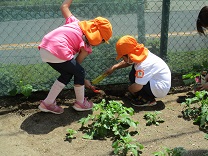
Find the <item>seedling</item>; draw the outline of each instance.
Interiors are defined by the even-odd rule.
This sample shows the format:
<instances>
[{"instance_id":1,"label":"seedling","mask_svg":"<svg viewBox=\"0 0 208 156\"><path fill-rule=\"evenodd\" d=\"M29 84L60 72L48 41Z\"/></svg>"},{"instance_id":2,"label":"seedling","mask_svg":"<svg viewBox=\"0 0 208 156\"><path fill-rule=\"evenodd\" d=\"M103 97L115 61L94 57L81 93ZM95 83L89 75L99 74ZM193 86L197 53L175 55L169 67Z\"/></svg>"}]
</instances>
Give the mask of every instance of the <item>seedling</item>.
<instances>
[{"instance_id":1,"label":"seedling","mask_svg":"<svg viewBox=\"0 0 208 156\"><path fill-rule=\"evenodd\" d=\"M121 138L116 140L116 141L113 142L112 146L114 149L114 153L118 155L127 155L127 153L129 153L134 156L138 156L138 146L140 150L141 149L145 148L143 146L143 145L137 142L136 139L132 138L130 134L127 134L127 135L123 137L122 135Z\"/></svg>"},{"instance_id":2,"label":"seedling","mask_svg":"<svg viewBox=\"0 0 208 156\"><path fill-rule=\"evenodd\" d=\"M14 96L18 94L23 94L25 98L26 97L27 98L32 94L33 88L30 84L26 84L26 85L22 82L24 81L19 81L15 87L9 91L9 94L12 96Z\"/></svg>"},{"instance_id":3,"label":"seedling","mask_svg":"<svg viewBox=\"0 0 208 156\"><path fill-rule=\"evenodd\" d=\"M193 72L186 74L182 76L183 81L185 85L195 85L196 81L196 77L199 77L200 75L200 73L198 72Z\"/></svg>"},{"instance_id":4,"label":"seedling","mask_svg":"<svg viewBox=\"0 0 208 156\"><path fill-rule=\"evenodd\" d=\"M184 107L182 111L184 118L190 119L193 120L193 123L199 125L200 129L202 129L205 133L206 131L205 139L207 139L208 137L208 132L207 134L208 126L208 92L206 91L198 91L195 93L195 97L191 98L187 98L185 102L184 102L181 104L185 106Z\"/></svg>"},{"instance_id":5,"label":"seedling","mask_svg":"<svg viewBox=\"0 0 208 156\"><path fill-rule=\"evenodd\" d=\"M172 149L166 148L165 146L164 151L154 152L154 154L153 152L154 156L184 156L188 153L187 152L183 147L176 147Z\"/></svg>"},{"instance_id":6,"label":"seedling","mask_svg":"<svg viewBox=\"0 0 208 156\"><path fill-rule=\"evenodd\" d=\"M77 131L72 129L67 129L68 134L67 132L66 137L68 139L74 139L75 138L74 135L75 133L76 135Z\"/></svg>"},{"instance_id":7,"label":"seedling","mask_svg":"<svg viewBox=\"0 0 208 156\"><path fill-rule=\"evenodd\" d=\"M107 137L111 137L113 141L114 139L112 146L114 149L114 153L117 154L126 154L130 152L134 155L137 156L138 154L138 150L139 150L143 149L143 145L142 145L135 140L132 136L134 136L138 134L137 129L138 121L133 121L130 117L134 115L134 110L131 108L127 108L123 106L120 102L116 101L109 101L109 103L106 103L104 99L98 104L94 105L93 110L93 114L90 114L85 118L80 119L79 122L82 126L81 127L85 132L85 136L84 134L83 138L88 139L104 139ZM135 131L128 132L130 127L134 127ZM85 127L86 123L88 122L91 121L91 124L89 124ZM95 113L95 111L99 112L100 113Z\"/></svg>"},{"instance_id":8,"label":"seedling","mask_svg":"<svg viewBox=\"0 0 208 156\"><path fill-rule=\"evenodd\" d=\"M144 118L144 120L145 118L147 122L146 123L147 126L149 126L153 124L157 125L158 127L159 123L163 123L165 121L160 117L157 115L161 113L160 111L156 111L154 112L145 113Z\"/></svg>"},{"instance_id":9,"label":"seedling","mask_svg":"<svg viewBox=\"0 0 208 156\"><path fill-rule=\"evenodd\" d=\"M195 91L199 90L198 85L201 85L199 84L204 83L204 78L207 73L206 69L208 68L208 62L202 62L202 64L198 65L194 65L192 70L193 71L187 74L184 74L182 77L183 81L185 85L189 85L193 86Z\"/></svg>"}]
</instances>

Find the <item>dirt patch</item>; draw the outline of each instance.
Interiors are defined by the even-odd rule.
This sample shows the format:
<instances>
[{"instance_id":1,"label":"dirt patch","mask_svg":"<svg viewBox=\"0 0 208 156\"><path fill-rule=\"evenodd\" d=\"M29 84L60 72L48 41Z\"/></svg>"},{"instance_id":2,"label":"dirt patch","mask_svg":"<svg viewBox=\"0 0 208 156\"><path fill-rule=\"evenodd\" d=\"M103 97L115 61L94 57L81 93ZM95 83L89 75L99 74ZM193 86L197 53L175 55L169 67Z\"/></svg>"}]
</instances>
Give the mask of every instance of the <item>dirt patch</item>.
<instances>
[{"instance_id":1,"label":"dirt patch","mask_svg":"<svg viewBox=\"0 0 208 156\"><path fill-rule=\"evenodd\" d=\"M77 123L78 120L88 115L92 111L84 112L77 112L71 107L75 99L73 90L64 90L57 99L57 103L64 107L64 113L60 115L40 112L37 108L39 104L39 101L45 98L48 92L38 92L33 94L29 99L25 99L21 96L9 97L4 97L0 98L0 147L1 155L6 156L21 156L25 155L38 156L51 156L56 155L63 156L67 155L82 156L102 156L113 155L111 146L112 142L110 139L102 140L86 140L82 139L83 134L80 130L76 135L76 138L70 142L66 140L66 129L70 128L78 131L81 125ZM165 147L171 148L178 147L183 147L189 151L188 156L202 156L204 152L208 152L208 141L204 137L205 133L199 130L199 127L191 121L183 120L181 111L183 107L180 104L186 97L191 95L191 87L173 87L170 92L165 98L157 99L158 103L156 106L143 108L138 108L134 107L135 113L132 119L139 121L139 131L140 133L137 139L145 147L142 151L141 156L151 156L153 152L160 151ZM125 96L127 85L110 85L104 87L100 86L100 88L104 90L106 94L102 95L96 94L89 90L86 92L86 96L95 103L99 103L102 99L111 100L118 100L122 102L125 107L132 107L129 100ZM154 111L156 110L161 111L161 117L166 121L158 126L146 126L146 121L142 118L146 112Z\"/></svg>"}]
</instances>

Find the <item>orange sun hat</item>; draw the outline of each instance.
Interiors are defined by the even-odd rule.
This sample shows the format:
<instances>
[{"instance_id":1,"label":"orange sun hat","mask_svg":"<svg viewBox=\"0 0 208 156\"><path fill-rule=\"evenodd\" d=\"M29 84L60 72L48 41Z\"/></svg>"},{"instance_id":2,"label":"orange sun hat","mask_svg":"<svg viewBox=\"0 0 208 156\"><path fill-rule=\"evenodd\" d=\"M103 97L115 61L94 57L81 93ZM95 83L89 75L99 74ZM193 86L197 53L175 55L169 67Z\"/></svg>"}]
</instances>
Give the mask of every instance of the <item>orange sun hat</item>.
<instances>
[{"instance_id":1,"label":"orange sun hat","mask_svg":"<svg viewBox=\"0 0 208 156\"><path fill-rule=\"evenodd\" d=\"M119 60L122 56L127 55L128 55L131 60L136 63L139 63L145 60L148 54L148 50L143 44L139 44L135 38L129 35L127 35L122 37L117 41L116 45L116 49L117 55L116 60Z\"/></svg>"},{"instance_id":2,"label":"orange sun hat","mask_svg":"<svg viewBox=\"0 0 208 156\"><path fill-rule=\"evenodd\" d=\"M79 25L85 35L87 39L90 44L91 45L95 46L100 44L103 40L104 39L106 43L111 37L112 35L112 26L110 22L106 18L100 17L98 17L92 20L86 21L81 21L80 20Z\"/></svg>"}]
</instances>

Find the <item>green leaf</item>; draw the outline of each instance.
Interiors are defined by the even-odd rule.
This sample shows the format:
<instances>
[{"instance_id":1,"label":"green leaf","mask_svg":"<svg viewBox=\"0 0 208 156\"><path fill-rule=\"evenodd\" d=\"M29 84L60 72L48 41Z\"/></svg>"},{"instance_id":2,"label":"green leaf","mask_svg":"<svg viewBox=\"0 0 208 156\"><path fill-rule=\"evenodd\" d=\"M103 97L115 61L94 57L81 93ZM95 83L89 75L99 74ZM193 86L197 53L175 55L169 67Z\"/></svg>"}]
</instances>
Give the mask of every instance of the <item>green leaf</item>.
<instances>
[{"instance_id":1,"label":"green leaf","mask_svg":"<svg viewBox=\"0 0 208 156\"><path fill-rule=\"evenodd\" d=\"M193 78L193 74L191 73L186 74L182 75L182 79L186 79Z\"/></svg>"},{"instance_id":2,"label":"green leaf","mask_svg":"<svg viewBox=\"0 0 208 156\"><path fill-rule=\"evenodd\" d=\"M206 122L208 122L208 113L206 117Z\"/></svg>"},{"instance_id":3,"label":"green leaf","mask_svg":"<svg viewBox=\"0 0 208 156\"><path fill-rule=\"evenodd\" d=\"M18 92L16 87L13 88L13 89L9 91L9 95L11 96L15 96Z\"/></svg>"},{"instance_id":4,"label":"green leaf","mask_svg":"<svg viewBox=\"0 0 208 156\"><path fill-rule=\"evenodd\" d=\"M91 131L87 133L82 137L85 139L87 139L92 140L94 135L94 130L93 132Z\"/></svg>"},{"instance_id":5,"label":"green leaf","mask_svg":"<svg viewBox=\"0 0 208 156\"><path fill-rule=\"evenodd\" d=\"M136 148L132 148L131 150L134 156L138 156L138 152Z\"/></svg>"},{"instance_id":6,"label":"green leaf","mask_svg":"<svg viewBox=\"0 0 208 156\"><path fill-rule=\"evenodd\" d=\"M83 127L91 118L91 115L89 113L88 116L86 118L82 118L77 122L80 123L81 123Z\"/></svg>"},{"instance_id":7,"label":"green leaf","mask_svg":"<svg viewBox=\"0 0 208 156\"><path fill-rule=\"evenodd\" d=\"M205 125L206 121L206 116L205 115L201 115L200 126L202 129Z\"/></svg>"},{"instance_id":8,"label":"green leaf","mask_svg":"<svg viewBox=\"0 0 208 156\"><path fill-rule=\"evenodd\" d=\"M187 153L187 151L182 147L176 147L172 149L172 156L185 156Z\"/></svg>"},{"instance_id":9,"label":"green leaf","mask_svg":"<svg viewBox=\"0 0 208 156\"><path fill-rule=\"evenodd\" d=\"M29 97L31 95L33 87L31 85L27 84L27 85L21 87L21 92L25 97Z\"/></svg>"},{"instance_id":10,"label":"green leaf","mask_svg":"<svg viewBox=\"0 0 208 156\"><path fill-rule=\"evenodd\" d=\"M208 140L208 133L204 135L206 136L204 138Z\"/></svg>"},{"instance_id":11,"label":"green leaf","mask_svg":"<svg viewBox=\"0 0 208 156\"><path fill-rule=\"evenodd\" d=\"M137 142L137 147L138 145L140 149L144 149L144 146L142 144L138 143Z\"/></svg>"},{"instance_id":12,"label":"green leaf","mask_svg":"<svg viewBox=\"0 0 208 156\"><path fill-rule=\"evenodd\" d=\"M163 151L159 151L157 152L153 152L154 156L166 156L166 155Z\"/></svg>"},{"instance_id":13,"label":"green leaf","mask_svg":"<svg viewBox=\"0 0 208 156\"><path fill-rule=\"evenodd\" d=\"M131 151L136 154L137 149L138 147L142 148L143 147L141 144L135 143L137 144L131 144L137 141L130 135L132 131L130 132L127 130L131 128L129 127L137 128L138 121L135 121L130 118L134 113L134 112L133 108L127 108L123 106L120 102L116 101L111 101L107 104L106 105L105 100L101 100L103 101L97 106L93 107L93 113L92 115L85 118L80 119L79 122L83 125L87 123L91 118L93 122L86 127L85 126L85 131L89 131L83 137L83 138L88 139L98 138L102 139L106 137L112 137L112 139L118 139L113 142L112 146L114 149L114 153L117 154L123 154L127 153ZM132 136L134 136L140 133L136 132L138 133L133 133L136 134ZM98 112L94 113L94 111L95 110Z\"/></svg>"},{"instance_id":14,"label":"green leaf","mask_svg":"<svg viewBox=\"0 0 208 156\"><path fill-rule=\"evenodd\" d=\"M67 136L67 138L72 139L75 137L73 135L77 133L78 132L72 129L67 129L68 134L66 134Z\"/></svg>"},{"instance_id":15,"label":"green leaf","mask_svg":"<svg viewBox=\"0 0 208 156\"><path fill-rule=\"evenodd\" d=\"M130 121L129 125L135 128L137 127L138 123L139 122Z\"/></svg>"},{"instance_id":16,"label":"green leaf","mask_svg":"<svg viewBox=\"0 0 208 156\"><path fill-rule=\"evenodd\" d=\"M117 141L113 142L112 147L114 148L118 147L119 141L118 139Z\"/></svg>"}]
</instances>

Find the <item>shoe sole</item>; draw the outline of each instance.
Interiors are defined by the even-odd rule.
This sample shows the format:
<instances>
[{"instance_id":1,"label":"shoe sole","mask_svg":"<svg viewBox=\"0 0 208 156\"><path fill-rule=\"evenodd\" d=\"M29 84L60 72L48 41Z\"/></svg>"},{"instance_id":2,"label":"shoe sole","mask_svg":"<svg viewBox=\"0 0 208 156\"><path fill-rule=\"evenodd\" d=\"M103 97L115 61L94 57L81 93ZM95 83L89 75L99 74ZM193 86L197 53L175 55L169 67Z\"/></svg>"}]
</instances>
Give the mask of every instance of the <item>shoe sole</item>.
<instances>
[{"instance_id":1,"label":"shoe sole","mask_svg":"<svg viewBox=\"0 0 208 156\"><path fill-rule=\"evenodd\" d=\"M60 113L49 110L42 108L39 104L38 108L43 112L47 112L55 114L62 114L63 112Z\"/></svg>"},{"instance_id":2,"label":"shoe sole","mask_svg":"<svg viewBox=\"0 0 208 156\"><path fill-rule=\"evenodd\" d=\"M73 106L72 107L77 111L88 111L93 109L91 108L84 109Z\"/></svg>"},{"instance_id":3,"label":"shoe sole","mask_svg":"<svg viewBox=\"0 0 208 156\"><path fill-rule=\"evenodd\" d=\"M149 107L153 106L157 104L157 102L156 102L149 104L137 105L132 103L133 106L140 107Z\"/></svg>"}]
</instances>

